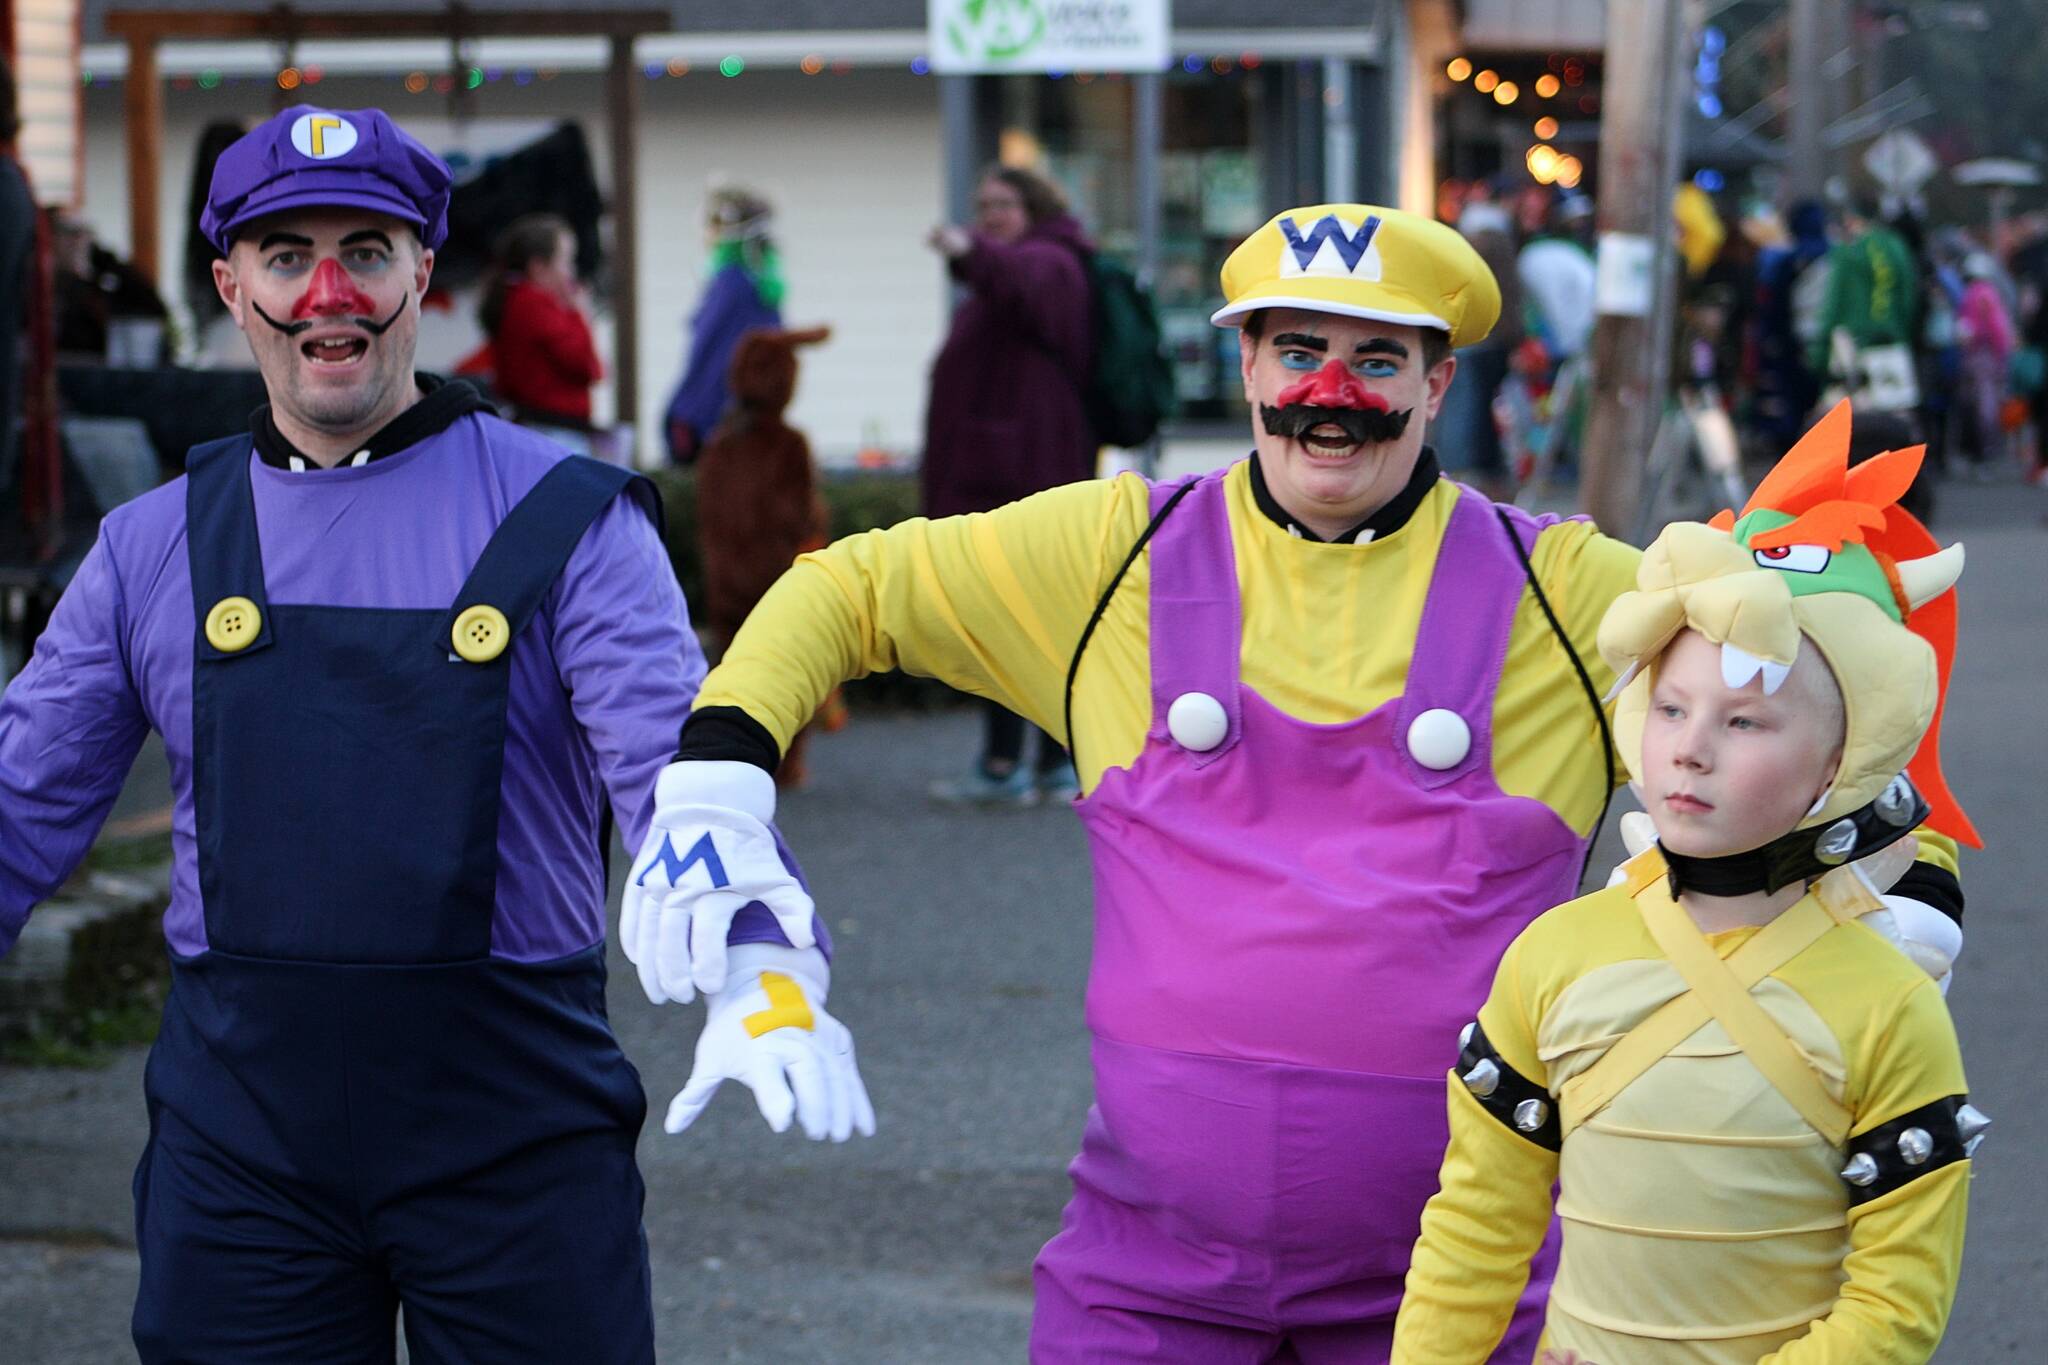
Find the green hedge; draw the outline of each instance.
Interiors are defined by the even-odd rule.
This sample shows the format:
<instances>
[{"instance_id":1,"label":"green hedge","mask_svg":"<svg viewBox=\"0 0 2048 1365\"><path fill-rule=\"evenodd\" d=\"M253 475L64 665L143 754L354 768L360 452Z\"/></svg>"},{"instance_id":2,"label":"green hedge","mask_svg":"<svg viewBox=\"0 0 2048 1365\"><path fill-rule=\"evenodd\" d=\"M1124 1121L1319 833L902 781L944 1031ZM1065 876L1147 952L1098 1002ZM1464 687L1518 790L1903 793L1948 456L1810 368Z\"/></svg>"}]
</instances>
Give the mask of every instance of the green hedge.
<instances>
[{"instance_id":1,"label":"green hedge","mask_svg":"<svg viewBox=\"0 0 2048 1365\"><path fill-rule=\"evenodd\" d=\"M828 510L830 535L834 539L897 523L918 515L919 488L915 475L863 472L827 475L820 486ZM668 468L651 474L664 506L668 552L694 618L702 614L702 571L698 548L697 509L693 475L686 469ZM942 684L898 672L876 675L849 684L844 693L851 704L926 708L956 703L960 696Z\"/></svg>"}]
</instances>

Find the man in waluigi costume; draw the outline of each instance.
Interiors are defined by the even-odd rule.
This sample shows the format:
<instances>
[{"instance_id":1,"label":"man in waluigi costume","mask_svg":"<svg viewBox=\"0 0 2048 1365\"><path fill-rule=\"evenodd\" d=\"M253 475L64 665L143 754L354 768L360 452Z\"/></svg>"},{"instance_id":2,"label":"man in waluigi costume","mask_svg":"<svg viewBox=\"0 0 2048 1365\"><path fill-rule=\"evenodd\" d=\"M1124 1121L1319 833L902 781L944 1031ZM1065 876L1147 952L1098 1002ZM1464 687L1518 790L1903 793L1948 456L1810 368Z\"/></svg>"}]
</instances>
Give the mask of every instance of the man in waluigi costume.
<instances>
[{"instance_id":1,"label":"man in waluigi costume","mask_svg":"<svg viewBox=\"0 0 2048 1365\"><path fill-rule=\"evenodd\" d=\"M1916 825L1977 842L1940 776L1935 730L1952 647L1960 546L1944 551L1896 504L1923 458L1918 446L1848 468L1849 410L1844 402L1807 435L1759 488L1741 517L1667 526L1600 627L1600 652L1622 679L1614 731L1659 836L1608 888L1544 914L1510 946L1449 1080L1452 1136L1438 1192L1426 1209L1397 1329L1395 1360L1427 1365L1486 1361L1500 1338L1555 1206L1564 1231L1545 1332L1545 1361L1806 1365L1926 1361L1942 1336L1960 1267L1971 1156L1989 1120L1969 1105L1954 1031L1932 974L1946 971L1949 952L1885 941L1896 927L1862 860L1889 847L1906 857Z\"/></svg>"},{"instance_id":2,"label":"man in waluigi costume","mask_svg":"<svg viewBox=\"0 0 2048 1365\"><path fill-rule=\"evenodd\" d=\"M688 929L707 907L794 888L772 853L773 769L790 740L839 681L895 666L1001 702L1066 742L1075 756L1094 867L1095 941L1087 1003L1096 1091L1060 1230L1037 1260L1031 1358L1039 1363L1385 1362L1410 1252L1447 1140L1442 1073L1509 940L1542 910L1572 897L1614 776L1600 695L1611 679L1594 650L1601 613L1632 584L1641 552L1592 528L1496 506L1441 475L1424 433L1457 369L1451 351L1484 338L1501 309L1497 283L1472 247L1448 227L1384 207L1332 203L1283 211L1229 255L1216 323L1236 330L1254 444L1250 457L1203 477L1155 484L1133 475L1057 488L985 514L901 523L802 557L762 600L699 696L627 890L622 940L665 998L726 981L718 934L694 954ZM1951 845L1935 840L1899 891L1933 907L1959 905ZM816 952L752 944L754 958L803 990L822 1000L827 978ZM722 1076L755 1081L700 1047L698 1072L668 1115L671 1133L690 1124ZM1541 1260L1501 1359L1534 1355L1548 1275ZM747 984L712 995L706 1038L728 1034L769 997Z\"/></svg>"}]
</instances>

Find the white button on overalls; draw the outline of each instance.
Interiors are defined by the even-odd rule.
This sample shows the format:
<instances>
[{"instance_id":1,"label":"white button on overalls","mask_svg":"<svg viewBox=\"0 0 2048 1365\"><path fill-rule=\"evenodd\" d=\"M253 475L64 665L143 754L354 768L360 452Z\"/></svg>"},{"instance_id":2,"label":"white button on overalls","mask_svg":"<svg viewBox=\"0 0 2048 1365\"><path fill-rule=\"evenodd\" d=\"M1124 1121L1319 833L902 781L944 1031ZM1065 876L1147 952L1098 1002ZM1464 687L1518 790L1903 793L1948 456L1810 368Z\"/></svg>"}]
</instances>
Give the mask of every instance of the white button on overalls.
<instances>
[{"instance_id":1,"label":"white button on overalls","mask_svg":"<svg viewBox=\"0 0 2048 1365\"><path fill-rule=\"evenodd\" d=\"M1215 697L1199 691L1191 691L1178 696L1170 705L1167 718L1167 728L1172 739L1184 748L1195 752L1204 752L1214 749L1223 742L1228 730L1228 716L1222 703Z\"/></svg>"},{"instance_id":2,"label":"white button on overalls","mask_svg":"<svg viewBox=\"0 0 2048 1365\"><path fill-rule=\"evenodd\" d=\"M1417 715L1408 729L1407 746L1413 758L1424 767L1439 771L1452 769L1465 759L1471 749L1471 733L1468 724L1457 712L1442 708L1432 708Z\"/></svg>"}]
</instances>

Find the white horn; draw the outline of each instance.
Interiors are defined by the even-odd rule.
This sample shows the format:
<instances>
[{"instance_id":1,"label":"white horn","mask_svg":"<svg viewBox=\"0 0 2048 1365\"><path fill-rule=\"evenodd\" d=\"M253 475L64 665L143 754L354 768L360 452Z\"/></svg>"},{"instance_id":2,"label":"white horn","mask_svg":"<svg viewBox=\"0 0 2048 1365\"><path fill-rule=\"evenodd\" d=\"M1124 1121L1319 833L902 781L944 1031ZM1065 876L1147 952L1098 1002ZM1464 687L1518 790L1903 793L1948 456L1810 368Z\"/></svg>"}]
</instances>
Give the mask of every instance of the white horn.
<instances>
[{"instance_id":1,"label":"white horn","mask_svg":"<svg viewBox=\"0 0 2048 1365\"><path fill-rule=\"evenodd\" d=\"M1964 548L1958 542L1934 554L1911 560L1896 561L1895 567L1910 610L1915 610L1952 588L1959 578L1964 566Z\"/></svg>"}]
</instances>

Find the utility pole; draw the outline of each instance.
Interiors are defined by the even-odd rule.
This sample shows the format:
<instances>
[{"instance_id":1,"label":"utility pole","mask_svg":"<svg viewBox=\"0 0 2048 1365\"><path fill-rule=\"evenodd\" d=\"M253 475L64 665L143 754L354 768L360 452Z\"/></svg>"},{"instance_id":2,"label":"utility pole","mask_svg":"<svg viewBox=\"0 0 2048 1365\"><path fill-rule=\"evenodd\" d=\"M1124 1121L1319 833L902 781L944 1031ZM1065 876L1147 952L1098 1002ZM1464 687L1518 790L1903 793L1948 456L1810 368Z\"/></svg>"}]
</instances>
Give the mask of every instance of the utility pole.
<instances>
[{"instance_id":1,"label":"utility pole","mask_svg":"<svg viewBox=\"0 0 2048 1365\"><path fill-rule=\"evenodd\" d=\"M1822 132L1830 114L1827 95L1832 83L1822 74L1825 61L1821 0L1790 0L1786 89L1790 98L1788 117L1788 153L1783 184L1782 203L1789 204L1821 195L1823 184Z\"/></svg>"},{"instance_id":2,"label":"utility pole","mask_svg":"<svg viewBox=\"0 0 2048 1365\"><path fill-rule=\"evenodd\" d=\"M1687 69L1699 17L1698 0L1643 0L1608 4L1599 169L1600 311L1591 342L1592 399L1581 464L1581 506L1609 535L1626 536L1633 530L1643 468L1662 417L1668 385L1676 298L1676 247L1671 206L1682 165L1683 116L1690 86Z\"/></svg>"}]
</instances>

